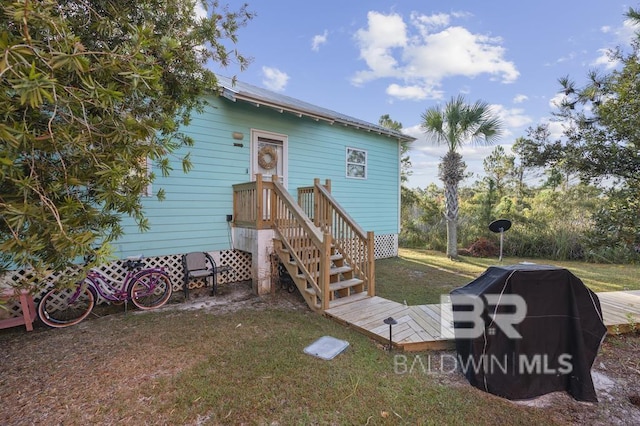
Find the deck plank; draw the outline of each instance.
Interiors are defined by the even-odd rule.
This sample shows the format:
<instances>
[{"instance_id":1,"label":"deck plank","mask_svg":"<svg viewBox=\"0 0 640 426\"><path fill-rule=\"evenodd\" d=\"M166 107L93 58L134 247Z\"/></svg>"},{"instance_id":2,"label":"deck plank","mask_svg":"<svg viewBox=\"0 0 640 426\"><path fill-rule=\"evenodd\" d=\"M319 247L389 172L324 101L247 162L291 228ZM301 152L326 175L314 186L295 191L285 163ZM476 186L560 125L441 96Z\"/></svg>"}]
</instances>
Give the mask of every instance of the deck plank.
<instances>
[{"instance_id":1,"label":"deck plank","mask_svg":"<svg viewBox=\"0 0 640 426\"><path fill-rule=\"evenodd\" d=\"M441 320L446 325L451 326L453 322L452 312L450 304L445 305L443 310L440 304L430 304L409 306L377 296L373 296L330 308L324 313L330 318L347 325L383 343L388 343L389 335L389 326L382 321L389 317L393 317L398 323L392 326L392 338L394 346L406 351L417 351L451 349L455 347L455 339L441 335ZM617 332L625 332L630 330L629 315L633 315L636 322L640 323L640 290L597 293L603 313L603 320L610 333Z\"/></svg>"}]
</instances>

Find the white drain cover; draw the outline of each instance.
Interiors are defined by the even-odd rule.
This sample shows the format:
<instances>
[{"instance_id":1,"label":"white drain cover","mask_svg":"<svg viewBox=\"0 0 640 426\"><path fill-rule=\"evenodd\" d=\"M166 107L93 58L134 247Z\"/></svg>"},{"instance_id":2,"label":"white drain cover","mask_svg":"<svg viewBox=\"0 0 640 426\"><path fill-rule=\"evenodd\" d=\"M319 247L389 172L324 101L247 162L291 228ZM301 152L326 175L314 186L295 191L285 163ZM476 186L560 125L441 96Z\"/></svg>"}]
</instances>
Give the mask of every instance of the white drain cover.
<instances>
[{"instance_id":1,"label":"white drain cover","mask_svg":"<svg viewBox=\"0 0 640 426\"><path fill-rule=\"evenodd\" d=\"M304 349L304 352L308 354L322 359L329 360L333 358L345 350L349 345L348 341L341 340L328 336L323 336Z\"/></svg>"}]
</instances>

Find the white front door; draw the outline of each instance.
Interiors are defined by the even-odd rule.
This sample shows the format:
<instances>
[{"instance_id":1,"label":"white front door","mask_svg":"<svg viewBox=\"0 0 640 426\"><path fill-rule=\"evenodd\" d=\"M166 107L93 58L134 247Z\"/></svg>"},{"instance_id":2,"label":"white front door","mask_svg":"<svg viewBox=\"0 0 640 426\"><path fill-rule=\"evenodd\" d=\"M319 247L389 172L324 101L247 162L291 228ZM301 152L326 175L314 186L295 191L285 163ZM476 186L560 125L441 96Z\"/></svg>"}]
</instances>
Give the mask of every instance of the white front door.
<instances>
[{"instance_id":1,"label":"white front door","mask_svg":"<svg viewBox=\"0 0 640 426\"><path fill-rule=\"evenodd\" d=\"M251 170L251 180L255 180L255 174L261 173L264 181L271 181L273 175L277 175L282 184L287 188L287 137L288 136L264 131L251 130L251 155L252 159Z\"/></svg>"}]
</instances>

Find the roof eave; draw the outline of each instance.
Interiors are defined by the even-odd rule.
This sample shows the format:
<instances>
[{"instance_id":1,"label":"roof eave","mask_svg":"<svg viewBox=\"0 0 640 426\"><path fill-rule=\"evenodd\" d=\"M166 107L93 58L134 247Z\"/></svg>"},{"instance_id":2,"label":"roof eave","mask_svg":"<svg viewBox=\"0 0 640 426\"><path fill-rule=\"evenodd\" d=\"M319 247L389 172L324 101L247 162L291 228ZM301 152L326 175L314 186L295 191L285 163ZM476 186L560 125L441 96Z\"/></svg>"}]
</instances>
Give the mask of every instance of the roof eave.
<instances>
[{"instance_id":1,"label":"roof eave","mask_svg":"<svg viewBox=\"0 0 640 426\"><path fill-rule=\"evenodd\" d=\"M333 118L310 112L303 109L292 107L288 105L279 104L267 101L263 99L245 95L240 93L236 93L235 99L247 102L256 106L257 107L266 106L275 110L281 113L287 112L300 117L305 116L313 119L316 121L324 121L333 124L336 120Z\"/></svg>"},{"instance_id":2,"label":"roof eave","mask_svg":"<svg viewBox=\"0 0 640 426\"><path fill-rule=\"evenodd\" d=\"M238 100L252 104L257 107L266 106L275 110L281 113L288 112L300 118L303 116L310 118L316 121L323 121L332 124L336 123L344 125L344 126L375 133L397 139L400 142L414 142L416 138L392 131L384 132L377 128L370 126L363 125L351 122L338 118L325 116L307 111L303 109L281 104L270 102L258 97L250 96L224 87L222 91L222 96L234 102Z\"/></svg>"}]
</instances>

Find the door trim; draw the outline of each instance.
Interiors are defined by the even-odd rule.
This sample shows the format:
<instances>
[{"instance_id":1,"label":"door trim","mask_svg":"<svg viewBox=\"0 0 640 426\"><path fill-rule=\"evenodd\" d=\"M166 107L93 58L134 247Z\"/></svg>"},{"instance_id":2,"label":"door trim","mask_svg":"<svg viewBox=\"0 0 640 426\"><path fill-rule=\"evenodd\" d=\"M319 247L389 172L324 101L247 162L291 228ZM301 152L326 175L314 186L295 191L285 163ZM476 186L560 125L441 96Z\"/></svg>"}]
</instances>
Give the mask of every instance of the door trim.
<instances>
[{"instance_id":1,"label":"door trim","mask_svg":"<svg viewBox=\"0 0 640 426\"><path fill-rule=\"evenodd\" d=\"M284 188L288 188L288 135L256 129L251 129L250 158L250 180L255 182L255 175L258 169L258 164L257 147L259 138L271 139L282 143L282 158L280 159L283 172L281 177ZM267 179L270 180L270 174Z\"/></svg>"}]
</instances>

